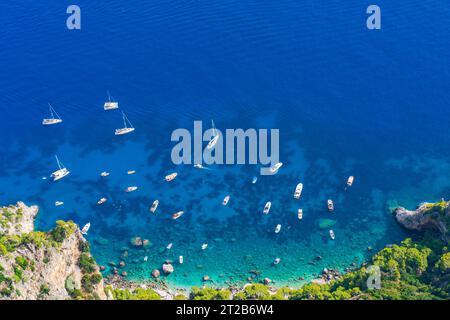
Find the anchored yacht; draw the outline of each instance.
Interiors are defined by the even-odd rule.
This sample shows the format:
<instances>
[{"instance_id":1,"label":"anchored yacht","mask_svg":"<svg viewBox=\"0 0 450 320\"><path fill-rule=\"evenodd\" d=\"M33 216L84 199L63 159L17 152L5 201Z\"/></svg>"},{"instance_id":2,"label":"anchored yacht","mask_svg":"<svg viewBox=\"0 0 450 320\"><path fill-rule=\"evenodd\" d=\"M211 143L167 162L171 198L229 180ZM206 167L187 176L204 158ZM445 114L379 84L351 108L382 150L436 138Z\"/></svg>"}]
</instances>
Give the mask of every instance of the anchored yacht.
<instances>
[{"instance_id":1,"label":"anchored yacht","mask_svg":"<svg viewBox=\"0 0 450 320\"><path fill-rule=\"evenodd\" d=\"M50 118L47 118L43 119L42 124L45 125L52 125L60 123L63 121L56 112L53 107L49 104Z\"/></svg>"},{"instance_id":2,"label":"anchored yacht","mask_svg":"<svg viewBox=\"0 0 450 320\"><path fill-rule=\"evenodd\" d=\"M124 112L122 112L123 121L124 123L124 127L115 130L115 135L124 135L133 132L135 129L132 125L128 118L126 116Z\"/></svg>"},{"instance_id":3,"label":"anchored yacht","mask_svg":"<svg viewBox=\"0 0 450 320\"><path fill-rule=\"evenodd\" d=\"M56 181L59 180L70 174L70 171L66 168L64 166L59 160L57 156L55 155L58 167L58 170L57 170L51 174L51 176L55 182Z\"/></svg>"}]
</instances>

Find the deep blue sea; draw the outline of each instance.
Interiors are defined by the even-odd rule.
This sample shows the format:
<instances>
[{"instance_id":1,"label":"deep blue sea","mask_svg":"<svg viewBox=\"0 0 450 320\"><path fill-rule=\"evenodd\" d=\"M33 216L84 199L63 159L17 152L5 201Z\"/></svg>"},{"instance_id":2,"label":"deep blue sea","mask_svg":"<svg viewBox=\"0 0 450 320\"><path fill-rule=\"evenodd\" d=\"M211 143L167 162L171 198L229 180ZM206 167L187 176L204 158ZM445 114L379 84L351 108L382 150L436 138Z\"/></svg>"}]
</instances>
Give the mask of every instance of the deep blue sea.
<instances>
[{"instance_id":1,"label":"deep blue sea","mask_svg":"<svg viewBox=\"0 0 450 320\"><path fill-rule=\"evenodd\" d=\"M308 0L257 1L253 0L128 0L19 1L3 0L0 6L0 105L2 124L0 139L0 205L22 201L40 206L36 227L47 231L59 219L70 219L81 225L92 222L88 237L95 257L110 273L109 262L120 262L122 250L128 249L125 269L129 279L145 279L167 259L176 261L183 254L184 264L174 263L175 272L166 278L168 283L180 286L200 285L203 275L209 275L216 284L246 282L253 269L280 284L299 285L327 268L344 268L360 264L372 254L366 248L378 249L389 243L396 243L408 235L394 221L387 208L398 204L412 209L421 202L450 197L450 137L448 127L450 116L450 36L450 5L444 0L377 1L382 13L382 30L369 31L366 27L368 1ZM280 129L280 159L284 164L277 175L260 177L255 185L250 182L259 171L258 165L217 165L201 171L190 165L175 166L171 161L171 132L178 128L193 129L193 120L203 120L207 126L213 118L217 128ZM108 89L137 130L119 138L113 133L122 123L120 110L103 111ZM72 3L81 7L81 30L66 29L66 7ZM42 180L56 170L55 153L72 173L60 181ZM45 127L40 123L48 114L49 101L64 120L61 124ZM319 229L320 218L334 220L335 241L330 240L327 229ZM137 236L150 240L152 245L144 249L131 247L130 238ZM305 184L300 201L292 197L298 182ZM156 198L161 202L155 216L147 209ZM326 210L326 199L334 199L336 209L332 214ZM263 217L262 210L266 201L273 201L270 214ZM179 176L170 183L164 182L164 175L176 171ZM355 175L353 187L344 191L347 176ZM174 221L171 214L182 209L186 214ZM123 192L131 184L140 187L135 193ZM226 208L221 203L227 193L232 197ZM109 199L103 206L95 205L101 196ZM297 220L297 208L303 208L303 220ZM283 225L280 234L273 233L276 224ZM100 178L101 171L110 171L110 177ZM64 201L64 205L56 207L54 201ZM207 250L200 250L203 243L209 243ZM276 256L282 261L274 267ZM126 170L137 170L129 176Z\"/></svg>"}]
</instances>

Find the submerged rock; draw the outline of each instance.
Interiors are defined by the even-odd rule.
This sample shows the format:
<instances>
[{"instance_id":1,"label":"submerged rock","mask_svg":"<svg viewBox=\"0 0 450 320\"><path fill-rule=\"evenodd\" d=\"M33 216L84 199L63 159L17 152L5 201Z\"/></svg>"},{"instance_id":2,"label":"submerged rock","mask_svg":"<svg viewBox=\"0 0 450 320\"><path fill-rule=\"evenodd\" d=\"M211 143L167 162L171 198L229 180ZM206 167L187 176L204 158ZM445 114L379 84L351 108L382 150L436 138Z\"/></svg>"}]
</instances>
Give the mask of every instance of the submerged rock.
<instances>
[{"instance_id":1,"label":"submerged rock","mask_svg":"<svg viewBox=\"0 0 450 320\"><path fill-rule=\"evenodd\" d=\"M158 279L160 275L160 271L157 269L152 270L152 274L151 272L152 277L156 279L157 277Z\"/></svg>"},{"instance_id":2,"label":"submerged rock","mask_svg":"<svg viewBox=\"0 0 450 320\"><path fill-rule=\"evenodd\" d=\"M318 222L319 228L322 229L328 229L332 227L336 224L336 222L335 220L327 219L319 219Z\"/></svg>"},{"instance_id":3,"label":"submerged rock","mask_svg":"<svg viewBox=\"0 0 450 320\"><path fill-rule=\"evenodd\" d=\"M164 273L164 274L168 275L174 272L174 268L173 265L165 263L165 264L162 265L162 269Z\"/></svg>"}]
</instances>

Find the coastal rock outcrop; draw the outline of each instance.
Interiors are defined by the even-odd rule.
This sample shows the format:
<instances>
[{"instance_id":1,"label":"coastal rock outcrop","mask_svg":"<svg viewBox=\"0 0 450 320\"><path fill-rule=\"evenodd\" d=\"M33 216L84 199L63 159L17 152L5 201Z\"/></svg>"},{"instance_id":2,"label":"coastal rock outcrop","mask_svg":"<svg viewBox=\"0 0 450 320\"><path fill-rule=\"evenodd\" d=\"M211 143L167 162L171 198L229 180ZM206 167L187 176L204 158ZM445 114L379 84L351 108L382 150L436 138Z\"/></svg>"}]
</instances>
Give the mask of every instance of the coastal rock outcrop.
<instances>
[{"instance_id":1,"label":"coastal rock outcrop","mask_svg":"<svg viewBox=\"0 0 450 320\"><path fill-rule=\"evenodd\" d=\"M20 202L13 206L0 208L0 280L0 299L34 300L39 299L55 300L76 298L95 299L106 299L103 287L103 280L98 268L89 252L89 244L84 238L76 224L72 222L57 221L56 227L48 232L33 231L34 227L34 219L39 209L35 206L27 207L24 203Z\"/></svg>"},{"instance_id":2,"label":"coastal rock outcrop","mask_svg":"<svg viewBox=\"0 0 450 320\"><path fill-rule=\"evenodd\" d=\"M407 229L411 230L420 231L431 230L439 233L442 240L449 242L450 240L449 230L450 224L450 201L445 201L443 200L436 203L423 203L418 206L416 210L408 210L402 207L394 208L393 213L397 222Z\"/></svg>"}]
</instances>

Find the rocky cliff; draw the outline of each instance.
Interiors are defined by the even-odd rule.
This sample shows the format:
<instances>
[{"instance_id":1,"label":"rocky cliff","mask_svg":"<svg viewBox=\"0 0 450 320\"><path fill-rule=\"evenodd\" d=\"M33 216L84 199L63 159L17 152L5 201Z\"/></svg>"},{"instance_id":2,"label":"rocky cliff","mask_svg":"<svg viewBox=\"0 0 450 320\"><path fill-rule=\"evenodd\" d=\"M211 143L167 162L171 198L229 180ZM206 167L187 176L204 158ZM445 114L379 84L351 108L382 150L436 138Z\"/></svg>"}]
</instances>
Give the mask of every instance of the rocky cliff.
<instances>
[{"instance_id":1,"label":"rocky cliff","mask_svg":"<svg viewBox=\"0 0 450 320\"><path fill-rule=\"evenodd\" d=\"M77 225L72 222L57 221L55 228L48 232L34 231L34 219L39 209L35 206L27 207L23 202L19 202L14 206L0 208L0 299L106 299L103 287L103 279L94 260L89 253L89 244L83 237Z\"/></svg>"},{"instance_id":2,"label":"rocky cliff","mask_svg":"<svg viewBox=\"0 0 450 320\"><path fill-rule=\"evenodd\" d=\"M396 219L401 225L410 230L421 231L429 230L437 232L442 240L446 241L448 243L450 240L449 228L450 230L450 201L445 201L443 200L436 203L423 203L416 208L416 210L408 210L402 207L394 209L393 213Z\"/></svg>"}]
</instances>

